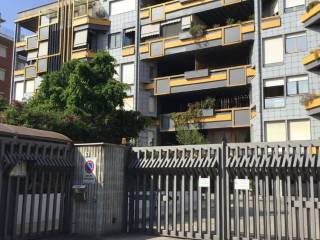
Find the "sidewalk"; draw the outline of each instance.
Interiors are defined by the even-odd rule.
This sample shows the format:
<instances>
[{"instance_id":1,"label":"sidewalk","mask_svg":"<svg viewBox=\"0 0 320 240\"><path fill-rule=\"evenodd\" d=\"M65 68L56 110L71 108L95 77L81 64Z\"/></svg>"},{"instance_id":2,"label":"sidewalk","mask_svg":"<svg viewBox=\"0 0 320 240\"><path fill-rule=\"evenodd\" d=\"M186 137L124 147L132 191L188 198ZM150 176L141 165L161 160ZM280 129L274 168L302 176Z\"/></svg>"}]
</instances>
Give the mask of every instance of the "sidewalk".
<instances>
[{"instance_id":1,"label":"sidewalk","mask_svg":"<svg viewBox=\"0 0 320 240\"><path fill-rule=\"evenodd\" d=\"M116 235L104 237L99 239L100 240L177 240L177 238L164 237L156 236L141 235L135 234L119 234L121 235ZM42 240L85 240L94 240L95 238L84 237L70 236L63 236L59 237L55 236L56 237L48 238L43 238Z\"/></svg>"}]
</instances>

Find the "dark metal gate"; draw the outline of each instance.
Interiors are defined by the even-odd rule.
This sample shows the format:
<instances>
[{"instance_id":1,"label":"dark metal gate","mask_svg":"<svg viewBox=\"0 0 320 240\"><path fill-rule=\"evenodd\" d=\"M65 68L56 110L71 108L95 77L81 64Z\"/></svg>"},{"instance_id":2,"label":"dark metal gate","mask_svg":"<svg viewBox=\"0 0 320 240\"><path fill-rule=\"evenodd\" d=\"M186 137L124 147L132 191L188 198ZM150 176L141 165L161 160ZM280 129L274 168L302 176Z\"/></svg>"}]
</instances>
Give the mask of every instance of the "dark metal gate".
<instances>
[{"instance_id":1,"label":"dark metal gate","mask_svg":"<svg viewBox=\"0 0 320 240\"><path fill-rule=\"evenodd\" d=\"M301 142L246 144L230 144L136 148L132 149L136 154L130 163L130 176L128 188L128 231L136 231L187 238L206 239L320 239L320 184L319 171L320 167L319 150L320 142L309 142ZM241 186L242 182L249 184L245 187Z\"/></svg>"},{"instance_id":2,"label":"dark metal gate","mask_svg":"<svg viewBox=\"0 0 320 240\"><path fill-rule=\"evenodd\" d=\"M22 128L8 127L1 125L0 130L1 134L0 139L0 212L2 213L0 217L0 239L32 238L46 234L65 232L69 231L70 202L70 192L72 181L72 173L73 169L72 160L72 146L70 141L60 135L48 132L38 131ZM21 132L25 136L20 136Z\"/></svg>"}]
</instances>

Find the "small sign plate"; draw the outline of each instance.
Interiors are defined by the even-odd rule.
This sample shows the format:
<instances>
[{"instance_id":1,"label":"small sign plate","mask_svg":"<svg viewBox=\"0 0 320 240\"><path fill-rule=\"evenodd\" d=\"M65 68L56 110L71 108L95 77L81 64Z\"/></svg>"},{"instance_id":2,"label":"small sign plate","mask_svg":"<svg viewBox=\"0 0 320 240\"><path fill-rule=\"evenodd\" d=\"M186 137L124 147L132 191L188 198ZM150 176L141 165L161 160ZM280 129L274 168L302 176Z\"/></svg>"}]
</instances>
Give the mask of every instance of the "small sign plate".
<instances>
[{"instance_id":1,"label":"small sign plate","mask_svg":"<svg viewBox=\"0 0 320 240\"><path fill-rule=\"evenodd\" d=\"M235 179L234 186L235 189L238 190L250 190L250 180L248 179Z\"/></svg>"},{"instance_id":2,"label":"small sign plate","mask_svg":"<svg viewBox=\"0 0 320 240\"><path fill-rule=\"evenodd\" d=\"M25 161L22 161L18 162L12 170L11 169L10 176L17 177L26 177L27 175L27 165Z\"/></svg>"},{"instance_id":3,"label":"small sign plate","mask_svg":"<svg viewBox=\"0 0 320 240\"><path fill-rule=\"evenodd\" d=\"M96 158L94 157L86 157L83 169L83 183L86 184L95 184L96 182Z\"/></svg>"},{"instance_id":4,"label":"small sign plate","mask_svg":"<svg viewBox=\"0 0 320 240\"><path fill-rule=\"evenodd\" d=\"M199 187L210 187L210 178L203 178L199 177L199 182L198 183Z\"/></svg>"}]
</instances>

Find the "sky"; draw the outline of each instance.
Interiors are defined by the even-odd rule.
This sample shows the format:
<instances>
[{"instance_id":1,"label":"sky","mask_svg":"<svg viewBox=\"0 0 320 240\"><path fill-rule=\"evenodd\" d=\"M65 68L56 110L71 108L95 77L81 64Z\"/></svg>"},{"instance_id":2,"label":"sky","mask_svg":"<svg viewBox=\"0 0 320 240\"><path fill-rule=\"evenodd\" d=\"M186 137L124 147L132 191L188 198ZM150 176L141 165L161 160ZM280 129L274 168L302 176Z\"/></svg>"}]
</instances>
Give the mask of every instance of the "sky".
<instances>
[{"instance_id":1,"label":"sky","mask_svg":"<svg viewBox=\"0 0 320 240\"><path fill-rule=\"evenodd\" d=\"M52 2L54 2L54 0L0 0L0 11L2 18L6 20L6 22L2 24L3 27L10 30L14 31L14 21L18 12L38 6L44 4Z\"/></svg>"}]
</instances>

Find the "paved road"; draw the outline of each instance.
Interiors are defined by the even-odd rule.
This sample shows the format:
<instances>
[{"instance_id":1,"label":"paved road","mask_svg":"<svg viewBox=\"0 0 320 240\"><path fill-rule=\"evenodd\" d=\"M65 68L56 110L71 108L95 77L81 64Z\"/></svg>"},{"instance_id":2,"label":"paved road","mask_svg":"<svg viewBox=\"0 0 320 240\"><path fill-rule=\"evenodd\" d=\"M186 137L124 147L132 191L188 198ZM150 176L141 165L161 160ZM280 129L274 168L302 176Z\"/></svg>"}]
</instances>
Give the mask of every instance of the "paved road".
<instances>
[{"instance_id":1,"label":"paved road","mask_svg":"<svg viewBox=\"0 0 320 240\"><path fill-rule=\"evenodd\" d=\"M99 240L177 240L177 238L161 237L151 236L141 235L129 234L131 235L126 234L124 235L117 235L100 238ZM74 236L70 237L71 236L67 236L65 237L57 237L42 239L43 240L84 240L92 240L95 238L78 237Z\"/></svg>"}]
</instances>

